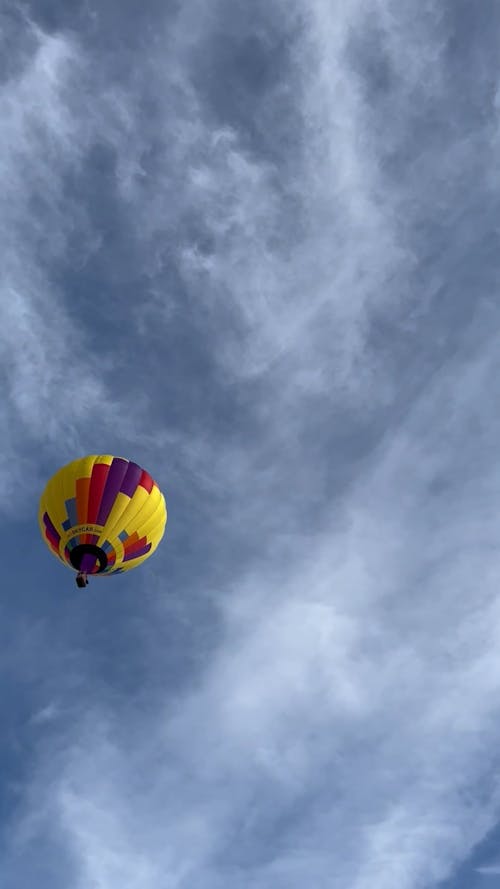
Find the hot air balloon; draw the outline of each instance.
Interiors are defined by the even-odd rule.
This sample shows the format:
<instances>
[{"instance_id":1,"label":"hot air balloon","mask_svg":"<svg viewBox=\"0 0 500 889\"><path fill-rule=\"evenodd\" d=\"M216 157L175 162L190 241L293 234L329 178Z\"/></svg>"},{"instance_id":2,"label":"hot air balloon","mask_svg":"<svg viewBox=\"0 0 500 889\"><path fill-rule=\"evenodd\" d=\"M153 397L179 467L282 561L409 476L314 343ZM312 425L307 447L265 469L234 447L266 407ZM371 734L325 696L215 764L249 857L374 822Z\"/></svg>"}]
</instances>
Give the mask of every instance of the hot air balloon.
<instances>
[{"instance_id":1,"label":"hot air balloon","mask_svg":"<svg viewBox=\"0 0 500 889\"><path fill-rule=\"evenodd\" d=\"M162 539L167 519L165 499L152 477L136 463L110 455L91 455L76 460L59 469L49 481L41 497L39 509L39 523L43 538L54 555L71 568L77 571L77 586L84 587L88 582L87 576L116 574L135 568L152 554Z\"/></svg>"}]
</instances>

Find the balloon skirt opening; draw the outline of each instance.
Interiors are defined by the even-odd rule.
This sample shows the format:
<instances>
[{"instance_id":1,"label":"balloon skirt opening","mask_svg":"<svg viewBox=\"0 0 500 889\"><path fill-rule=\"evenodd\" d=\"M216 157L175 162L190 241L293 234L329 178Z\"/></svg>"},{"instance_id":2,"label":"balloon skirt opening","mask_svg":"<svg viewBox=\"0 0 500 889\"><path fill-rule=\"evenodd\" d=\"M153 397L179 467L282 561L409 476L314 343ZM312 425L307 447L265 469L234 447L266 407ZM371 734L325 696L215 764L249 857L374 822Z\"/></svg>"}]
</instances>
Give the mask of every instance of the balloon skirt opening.
<instances>
[{"instance_id":1,"label":"balloon skirt opening","mask_svg":"<svg viewBox=\"0 0 500 889\"><path fill-rule=\"evenodd\" d=\"M71 550L70 558L72 566L78 571L87 574L94 574L102 572L107 567L107 557L105 553L101 548L91 544L82 544Z\"/></svg>"}]
</instances>

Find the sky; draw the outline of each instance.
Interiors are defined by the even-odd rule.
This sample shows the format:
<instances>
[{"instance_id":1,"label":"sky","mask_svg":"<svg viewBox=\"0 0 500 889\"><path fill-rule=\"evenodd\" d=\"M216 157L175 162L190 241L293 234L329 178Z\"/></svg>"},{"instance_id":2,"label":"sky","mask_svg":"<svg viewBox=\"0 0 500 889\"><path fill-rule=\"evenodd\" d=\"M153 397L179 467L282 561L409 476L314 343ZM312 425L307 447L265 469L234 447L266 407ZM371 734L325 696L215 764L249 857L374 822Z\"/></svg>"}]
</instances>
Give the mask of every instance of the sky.
<instances>
[{"instance_id":1,"label":"sky","mask_svg":"<svg viewBox=\"0 0 500 889\"><path fill-rule=\"evenodd\" d=\"M494 0L211 0L31 0L0 0L0 511L2 564L0 642L0 884L7 889L485 889L500 885L500 495L499 440L500 7ZM84 592L42 543L37 526L38 499L48 478L64 463L92 452L118 454L144 465L165 492L169 514L166 536L154 556L133 573L93 580Z\"/></svg>"}]
</instances>

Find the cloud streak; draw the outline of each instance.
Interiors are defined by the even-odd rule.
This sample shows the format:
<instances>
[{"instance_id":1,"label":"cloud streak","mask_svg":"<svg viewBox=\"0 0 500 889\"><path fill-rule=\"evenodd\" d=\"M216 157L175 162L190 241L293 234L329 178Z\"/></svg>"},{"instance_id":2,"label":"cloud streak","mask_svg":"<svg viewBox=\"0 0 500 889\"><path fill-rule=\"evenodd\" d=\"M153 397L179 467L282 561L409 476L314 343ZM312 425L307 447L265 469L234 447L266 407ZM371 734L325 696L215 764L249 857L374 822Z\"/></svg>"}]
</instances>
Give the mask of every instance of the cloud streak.
<instances>
[{"instance_id":1,"label":"cloud streak","mask_svg":"<svg viewBox=\"0 0 500 889\"><path fill-rule=\"evenodd\" d=\"M13 887L28 885L41 866L47 886L135 889L201 887L421 889L449 878L498 821L498 622L497 315L490 264L472 264L477 245L466 228L476 189L494 211L493 169L476 161L494 156L494 104L472 136L455 107L448 41L461 35L451 11L387 2L301 5L246 8L220 1L208 10L197 2L161 14L148 7L154 26L123 34L124 49L93 47L94 31L48 35L32 25L13 34L20 55L0 98L7 123L0 159L10 191L4 195L4 369L9 378L4 456L43 447L43 461L89 445L93 436L139 449L171 479L172 537L142 581L142 597L125 585L120 610L102 597L96 617L78 605L89 636L63 624L61 651L78 637L78 707L72 682L55 684L53 662L30 721L33 749L29 780L21 787L3 846L3 868ZM480 241L490 237L494 216L474 216ZM471 264L463 281L455 268L465 255ZM112 619L113 637L101 629L107 614ZM125 674L141 670L136 687Z\"/></svg>"}]
</instances>

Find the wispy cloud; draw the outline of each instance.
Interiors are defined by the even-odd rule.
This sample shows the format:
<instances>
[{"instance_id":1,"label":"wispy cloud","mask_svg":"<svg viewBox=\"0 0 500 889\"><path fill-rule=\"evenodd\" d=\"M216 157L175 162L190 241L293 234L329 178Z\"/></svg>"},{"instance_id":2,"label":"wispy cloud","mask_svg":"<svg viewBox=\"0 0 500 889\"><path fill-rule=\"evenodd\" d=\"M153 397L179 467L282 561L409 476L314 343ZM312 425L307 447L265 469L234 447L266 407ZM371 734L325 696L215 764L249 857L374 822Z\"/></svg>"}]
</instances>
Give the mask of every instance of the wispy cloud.
<instances>
[{"instance_id":1,"label":"wispy cloud","mask_svg":"<svg viewBox=\"0 0 500 889\"><path fill-rule=\"evenodd\" d=\"M40 862L63 861L50 886L135 889L201 887L416 889L444 880L496 823L499 656L497 583L497 310L483 264L458 281L455 264L476 249L466 231L462 198L470 208L475 188L491 198L491 170L479 171L476 156L491 157L492 117L469 140L446 114L457 96L448 72L451 13L405 3L313 3L246 8L221 1L211 8L195 2L163 19L151 4L153 21L121 55L114 47L94 55L83 39L24 29L19 61L0 98L6 124L0 163L5 171L4 370L10 371L4 454L37 446L68 451L98 435L141 448L173 478L173 539L181 552L165 605L162 554L144 584L142 624L135 610L113 614L113 645L133 626L147 682L130 698L118 694L109 675L96 678L84 658L78 664L86 690L77 709L67 687L50 688L31 721L36 738L32 769L3 853L12 886L29 884ZM493 219L475 215L479 234L489 237ZM125 670L139 655L127 638ZM261 92L250 113L244 111L258 80ZM442 239L453 219L457 244ZM68 287L86 282L73 304Z\"/></svg>"},{"instance_id":2,"label":"wispy cloud","mask_svg":"<svg viewBox=\"0 0 500 889\"><path fill-rule=\"evenodd\" d=\"M4 466L9 465L2 487L6 504L11 498L11 486L16 484L21 491L26 459L19 465L21 480L14 469L16 453L25 456L34 442L49 445L62 439L75 446L76 423L103 398L103 384L92 371L85 369L84 339L75 328L61 288L50 276L51 265L68 247L68 234L78 221L78 210L65 196L64 178L79 162L81 147L79 140L81 130L67 104L65 93L68 81L79 63L78 53L72 42L64 37L48 36L30 26L6 31L5 42L13 61L13 73L4 81L0 95L2 134L0 146L2 267L0 280L2 312L3 427L7 434L3 440Z\"/></svg>"},{"instance_id":3,"label":"wispy cloud","mask_svg":"<svg viewBox=\"0 0 500 889\"><path fill-rule=\"evenodd\" d=\"M496 470L476 472L473 485L435 488L437 467L449 464L469 422L473 392L480 391L489 366L483 355L460 377L458 398L453 380L430 391L350 495L341 528L333 527L271 577L264 566L235 581L223 601L226 633L192 692L175 700L156 699L157 713L131 714L132 723L120 726L110 713L92 711L79 720L56 764L48 758L41 767L40 799L47 799L53 831L64 830L77 861L81 884L154 886L162 873L173 887L200 881L207 886L233 885L236 878L257 886L304 886L312 873L316 881L333 880L333 885L408 887L438 883L495 822L499 800L488 776L496 761L495 743L498 712L498 612L495 555L485 559ZM441 418L441 399L454 404L453 419ZM164 645L163 630L150 644ZM48 839L43 822L37 828Z\"/></svg>"}]
</instances>

